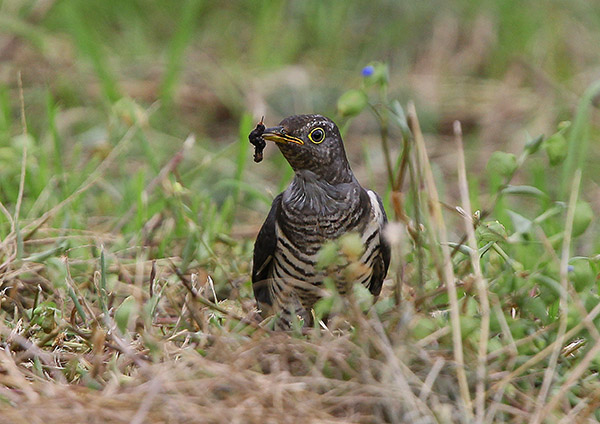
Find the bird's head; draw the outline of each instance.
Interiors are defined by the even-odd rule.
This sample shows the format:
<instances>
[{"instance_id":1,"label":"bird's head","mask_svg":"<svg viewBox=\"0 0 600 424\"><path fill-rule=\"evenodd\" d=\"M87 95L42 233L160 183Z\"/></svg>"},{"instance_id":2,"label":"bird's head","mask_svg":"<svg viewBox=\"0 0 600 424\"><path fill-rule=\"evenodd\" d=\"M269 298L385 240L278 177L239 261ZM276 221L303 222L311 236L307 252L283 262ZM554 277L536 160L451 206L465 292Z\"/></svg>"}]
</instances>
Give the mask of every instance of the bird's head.
<instances>
[{"instance_id":1,"label":"bird's head","mask_svg":"<svg viewBox=\"0 0 600 424\"><path fill-rule=\"evenodd\" d=\"M320 115L295 115L283 119L277 127L266 128L262 135L265 140L274 141L297 174L301 174L307 171L314 173L316 177L331 184L343 183L352 181L353 175L350 169L340 133L335 123L328 118Z\"/></svg>"}]
</instances>

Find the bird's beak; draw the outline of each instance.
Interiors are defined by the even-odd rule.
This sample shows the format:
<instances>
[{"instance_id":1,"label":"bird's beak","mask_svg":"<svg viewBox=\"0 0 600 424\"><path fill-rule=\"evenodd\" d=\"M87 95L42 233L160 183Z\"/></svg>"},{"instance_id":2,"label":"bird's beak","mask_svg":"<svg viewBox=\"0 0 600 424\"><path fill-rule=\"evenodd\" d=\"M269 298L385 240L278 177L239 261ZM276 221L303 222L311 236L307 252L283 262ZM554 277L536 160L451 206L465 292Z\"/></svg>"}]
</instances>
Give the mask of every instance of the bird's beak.
<instances>
[{"instance_id":1,"label":"bird's beak","mask_svg":"<svg viewBox=\"0 0 600 424\"><path fill-rule=\"evenodd\" d=\"M300 139L287 134L282 126L278 126L276 127L266 128L263 133L262 136L265 140L274 141L274 142L286 144L287 143L293 143L301 145L305 143Z\"/></svg>"}]
</instances>

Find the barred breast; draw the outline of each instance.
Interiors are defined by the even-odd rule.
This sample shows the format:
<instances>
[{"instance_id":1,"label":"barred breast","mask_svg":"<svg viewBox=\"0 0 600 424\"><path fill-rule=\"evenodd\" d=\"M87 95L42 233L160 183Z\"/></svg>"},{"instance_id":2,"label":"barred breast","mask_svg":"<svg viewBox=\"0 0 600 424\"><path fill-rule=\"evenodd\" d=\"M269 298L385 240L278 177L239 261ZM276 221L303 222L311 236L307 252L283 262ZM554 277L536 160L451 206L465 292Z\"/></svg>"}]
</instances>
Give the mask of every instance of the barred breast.
<instances>
[{"instance_id":1,"label":"barred breast","mask_svg":"<svg viewBox=\"0 0 600 424\"><path fill-rule=\"evenodd\" d=\"M373 270L374 260L379 253L384 216L376 196L372 191L363 191L363 196L354 196L353 200L328 214L316 214L300 213L292 208L283 207L275 229L277 244L273 259L273 265L271 269L270 293L277 310L289 311L304 316L319 298L323 281L327 275L334 278L339 292L343 295L351 284L360 283L369 288ZM359 273L352 276L353 281L346 281L343 270L334 271L332 275L316 268L319 250L327 241L336 239L344 234L353 231L359 234L364 244L364 252L359 262L365 266L359 268Z\"/></svg>"}]
</instances>

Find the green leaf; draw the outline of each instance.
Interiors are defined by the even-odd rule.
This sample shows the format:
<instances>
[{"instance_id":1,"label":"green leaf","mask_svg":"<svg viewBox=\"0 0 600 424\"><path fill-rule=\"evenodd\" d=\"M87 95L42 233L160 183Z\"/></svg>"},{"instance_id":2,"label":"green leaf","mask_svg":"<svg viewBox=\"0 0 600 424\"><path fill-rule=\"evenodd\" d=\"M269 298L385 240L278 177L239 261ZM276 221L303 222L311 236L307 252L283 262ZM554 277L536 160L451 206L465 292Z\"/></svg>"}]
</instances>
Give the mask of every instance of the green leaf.
<instances>
[{"instance_id":1,"label":"green leaf","mask_svg":"<svg viewBox=\"0 0 600 424\"><path fill-rule=\"evenodd\" d=\"M414 323L414 327L412 329L412 334L416 340L420 340L424 338L434 332L437 328L436 322L432 318L424 317L419 319Z\"/></svg>"},{"instance_id":2,"label":"green leaf","mask_svg":"<svg viewBox=\"0 0 600 424\"><path fill-rule=\"evenodd\" d=\"M531 139L526 143L524 150L528 152L526 153L532 154L536 153L539 149L544 139L544 135L539 135L538 137Z\"/></svg>"},{"instance_id":3,"label":"green leaf","mask_svg":"<svg viewBox=\"0 0 600 424\"><path fill-rule=\"evenodd\" d=\"M595 276L588 261L580 260L574 262L572 266L572 270L569 274L570 279L572 282L574 287L577 292L581 292L585 289L593 287L595 283Z\"/></svg>"},{"instance_id":4,"label":"green leaf","mask_svg":"<svg viewBox=\"0 0 600 424\"><path fill-rule=\"evenodd\" d=\"M532 186L525 185L521 185L517 186L509 185L502 189L501 193L506 194L521 195L533 196L535 197L546 198L548 197L544 192L537 188Z\"/></svg>"},{"instance_id":5,"label":"green leaf","mask_svg":"<svg viewBox=\"0 0 600 424\"><path fill-rule=\"evenodd\" d=\"M392 121L396 123L399 127L401 131L402 135L405 140L409 140L411 137L411 133L408 124L407 120L406 115L399 101L395 99L391 104L392 116L391 114Z\"/></svg>"},{"instance_id":6,"label":"green leaf","mask_svg":"<svg viewBox=\"0 0 600 424\"><path fill-rule=\"evenodd\" d=\"M600 303L600 297L593 295L595 296L590 296L585 299L584 304L586 311L590 312L593 309ZM600 326L600 317L597 317L594 321L594 325L599 326Z\"/></svg>"},{"instance_id":7,"label":"green leaf","mask_svg":"<svg viewBox=\"0 0 600 424\"><path fill-rule=\"evenodd\" d=\"M550 164L553 166L560 164L566 157L568 152L567 141L562 133L559 132L554 134L545 141L544 145Z\"/></svg>"},{"instance_id":8,"label":"green leaf","mask_svg":"<svg viewBox=\"0 0 600 424\"><path fill-rule=\"evenodd\" d=\"M487 243L478 249L478 252L480 256L482 256L490 250L493 246L495 242L493 241L488 241Z\"/></svg>"},{"instance_id":9,"label":"green leaf","mask_svg":"<svg viewBox=\"0 0 600 424\"><path fill-rule=\"evenodd\" d=\"M572 232L572 236L576 237L584 233L589 226L594 216L594 212L590 204L584 201L578 201L575 208L573 224Z\"/></svg>"},{"instance_id":10,"label":"green leaf","mask_svg":"<svg viewBox=\"0 0 600 424\"><path fill-rule=\"evenodd\" d=\"M532 227L532 221L525 217L511 210L506 210L512 222L516 232L522 234L529 233Z\"/></svg>"},{"instance_id":11,"label":"green leaf","mask_svg":"<svg viewBox=\"0 0 600 424\"><path fill-rule=\"evenodd\" d=\"M45 333L50 333L54 329L55 329L62 316L60 309L58 309L56 303L52 301L45 301L40 304L32 311L31 318L32 323L39 325Z\"/></svg>"},{"instance_id":12,"label":"green leaf","mask_svg":"<svg viewBox=\"0 0 600 424\"><path fill-rule=\"evenodd\" d=\"M529 313L532 317L541 319L543 322L547 322L549 317L547 311L545 302L541 298L537 297L528 297L530 298L525 298L521 306L523 311Z\"/></svg>"},{"instance_id":13,"label":"green leaf","mask_svg":"<svg viewBox=\"0 0 600 424\"><path fill-rule=\"evenodd\" d=\"M136 318L138 309L138 305L136 299L132 296L127 296L121 304L117 309L114 316L117 326L121 333L125 333L128 327L130 322Z\"/></svg>"},{"instance_id":14,"label":"green leaf","mask_svg":"<svg viewBox=\"0 0 600 424\"><path fill-rule=\"evenodd\" d=\"M355 232L344 234L344 235L340 237L339 241L341 253L342 253L351 261L357 261L364 252L365 247L359 234Z\"/></svg>"},{"instance_id":15,"label":"green leaf","mask_svg":"<svg viewBox=\"0 0 600 424\"><path fill-rule=\"evenodd\" d=\"M363 109L367 106L368 102L367 95L361 90L354 89L346 91L338 100L337 105L338 112L341 116L346 117L350 117L355 116L361 113Z\"/></svg>"},{"instance_id":16,"label":"green leaf","mask_svg":"<svg viewBox=\"0 0 600 424\"><path fill-rule=\"evenodd\" d=\"M27 257L23 258L23 262L35 262L42 263L47 259L51 257L60 256L69 246L68 240L62 240L54 247L44 251L35 253Z\"/></svg>"},{"instance_id":17,"label":"green leaf","mask_svg":"<svg viewBox=\"0 0 600 424\"><path fill-rule=\"evenodd\" d=\"M470 316L461 316L460 319L461 334L464 339L471 335L475 331L479 328L480 324L480 319Z\"/></svg>"},{"instance_id":18,"label":"green leaf","mask_svg":"<svg viewBox=\"0 0 600 424\"><path fill-rule=\"evenodd\" d=\"M374 295L370 292L368 288L361 284L357 283L352 286L354 296L356 299L361 310L365 313L371 307L374 301Z\"/></svg>"},{"instance_id":19,"label":"green leaf","mask_svg":"<svg viewBox=\"0 0 600 424\"><path fill-rule=\"evenodd\" d=\"M507 233L505 227L498 221L489 221L483 223L477 227L476 234L479 240L486 242L490 241L495 242L505 241L507 238Z\"/></svg>"},{"instance_id":20,"label":"green leaf","mask_svg":"<svg viewBox=\"0 0 600 424\"><path fill-rule=\"evenodd\" d=\"M193 259L197 249L198 245L198 228L194 223L190 222L188 223L189 231L189 235L183 250L182 257L182 261L180 265L180 268L184 273Z\"/></svg>"},{"instance_id":21,"label":"green leaf","mask_svg":"<svg viewBox=\"0 0 600 424\"><path fill-rule=\"evenodd\" d=\"M337 242L331 241L324 244L319 251L318 254L317 268L323 269L329 266L334 264L337 260L339 256L338 247Z\"/></svg>"},{"instance_id":22,"label":"green leaf","mask_svg":"<svg viewBox=\"0 0 600 424\"><path fill-rule=\"evenodd\" d=\"M378 316L380 316L396 309L396 306L393 298L392 297L389 297L385 298L380 298L375 304L375 310Z\"/></svg>"},{"instance_id":23,"label":"green leaf","mask_svg":"<svg viewBox=\"0 0 600 424\"><path fill-rule=\"evenodd\" d=\"M499 151L495 151L491 156L487 164L486 168L490 174L499 175L505 177L510 177L516 170L518 166L517 160L514 154Z\"/></svg>"},{"instance_id":24,"label":"green leaf","mask_svg":"<svg viewBox=\"0 0 600 424\"><path fill-rule=\"evenodd\" d=\"M590 117L591 113L591 108L600 90L600 80L596 80L586 89L579 102L577 110L573 120L572 128L569 129L569 140L568 147L569 151L567 157L563 170L563 174L560 181L561 187L560 193L562 199L568 198L568 194L572 183L572 179L577 168L583 169L587 161L589 147L591 138L591 121Z\"/></svg>"},{"instance_id":25,"label":"green leaf","mask_svg":"<svg viewBox=\"0 0 600 424\"><path fill-rule=\"evenodd\" d=\"M464 244L453 242L448 242L447 245L451 247L456 250L457 250L465 255L469 256L471 253L472 249Z\"/></svg>"},{"instance_id":26,"label":"green leaf","mask_svg":"<svg viewBox=\"0 0 600 424\"><path fill-rule=\"evenodd\" d=\"M540 296L547 305L555 302L559 298L561 293L563 289L559 282L552 278L545 275L535 275L534 280L540 284Z\"/></svg>"},{"instance_id":27,"label":"green leaf","mask_svg":"<svg viewBox=\"0 0 600 424\"><path fill-rule=\"evenodd\" d=\"M336 300L334 296L328 296L320 299L315 303L314 308L315 313L316 317L321 318L329 314L333 308L335 301Z\"/></svg>"}]
</instances>

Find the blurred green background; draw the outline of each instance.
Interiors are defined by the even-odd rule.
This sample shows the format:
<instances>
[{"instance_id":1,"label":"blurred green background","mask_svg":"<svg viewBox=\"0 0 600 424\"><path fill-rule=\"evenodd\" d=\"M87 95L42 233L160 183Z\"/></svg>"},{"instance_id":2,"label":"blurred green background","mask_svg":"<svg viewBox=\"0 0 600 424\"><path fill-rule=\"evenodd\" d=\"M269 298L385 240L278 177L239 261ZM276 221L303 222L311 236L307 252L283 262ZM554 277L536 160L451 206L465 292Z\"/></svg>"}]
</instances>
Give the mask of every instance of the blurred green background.
<instances>
[{"instance_id":1,"label":"blurred green background","mask_svg":"<svg viewBox=\"0 0 600 424\"><path fill-rule=\"evenodd\" d=\"M272 146L267 148L265 162L255 165L245 135L263 114L268 125L294 113L323 113L343 122L336 112L336 101L343 92L362 85L361 68L375 60L389 65L389 95L404 104L414 100L439 175L456 172L451 123L458 118L463 124L470 174L475 183L493 150L520 151L530 136L555 133L559 122L571 119L583 92L600 74L600 3L584 0L504 1L296 1L174 1L0 0L0 197L5 205L13 205L18 196L19 166L24 141L30 144L22 217L31 220L74 192L127 133L132 139L88 195L75 201L73 208L87 212L68 214L68 208L57 214L53 225L138 232L152 217L167 210L175 217L168 233L185 237L194 221L204 228L217 219L227 230L234 221L239 235L253 235L276 192L290 180L291 172ZM353 120L346 133L346 145L360 181L383 192L387 188L376 122L368 112ZM189 133L197 139L167 184L150 193L143 191L182 146ZM21 72L29 137L22 137L17 73ZM591 180L585 198L598 208L598 171L588 165ZM597 162L598 126L591 126L589 164ZM550 179L538 183L552 192L556 176L540 173ZM547 169L549 162L540 160L532 169ZM396 154L400 147L397 136L391 150ZM592 123L598 120L597 110L593 108Z\"/></svg>"},{"instance_id":2,"label":"blurred green background","mask_svg":"<svg viewBox=\"0 0 600 424\"><path fill-rule=\"evenodd\" d=\"M486 120L512 118L514 126L525 126L540 114L539 109L552 109L547 120L568 116L569 102L597 77L600 18L600 4L587 1L442 1L420 2L386 1L219 2L193 1L100 1L5 0L0 3L2 83L5 91L16 85L15 71L22 70L29 110L41 113L49 93L63 108L109 106L126 95L146 106L159 100L161 109L153 117L153 124L174 135L186 134L190 129L214 138L225 137L225 131L236 127L243 112L266 113L269 119L314 109L332 115L338 94L359 81L361 68L373 59L389 63L393 88L401 99L414 99L434 126L456 116L482 129L491 125Z\"/></svg>"}]
</instances>

